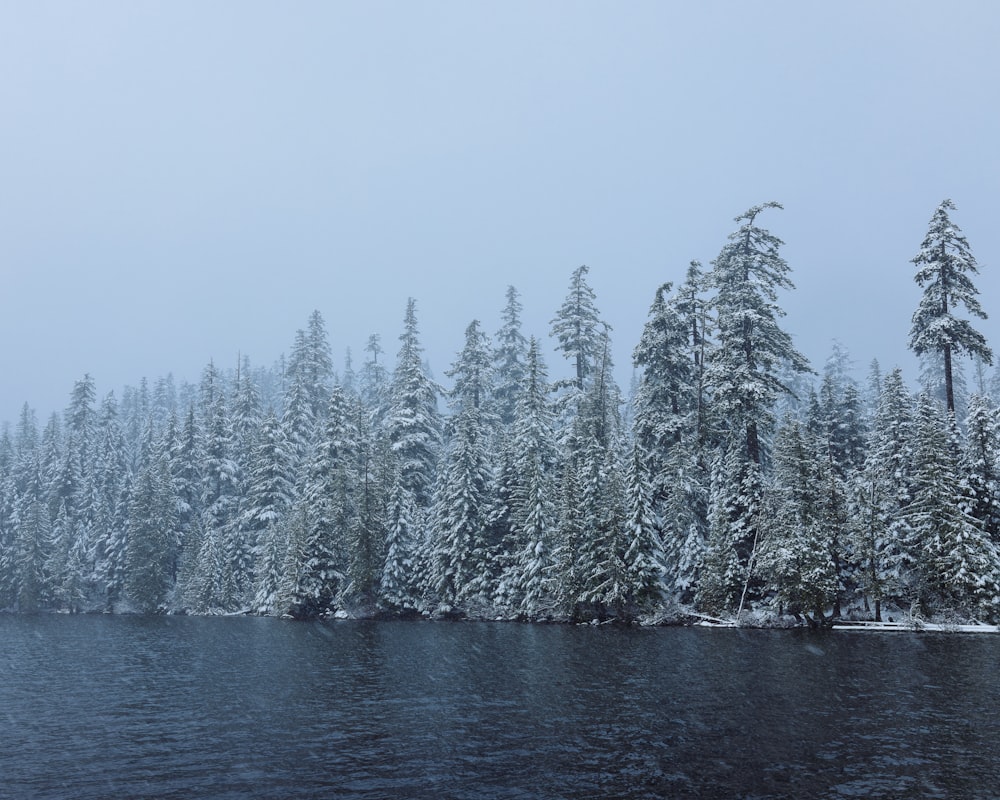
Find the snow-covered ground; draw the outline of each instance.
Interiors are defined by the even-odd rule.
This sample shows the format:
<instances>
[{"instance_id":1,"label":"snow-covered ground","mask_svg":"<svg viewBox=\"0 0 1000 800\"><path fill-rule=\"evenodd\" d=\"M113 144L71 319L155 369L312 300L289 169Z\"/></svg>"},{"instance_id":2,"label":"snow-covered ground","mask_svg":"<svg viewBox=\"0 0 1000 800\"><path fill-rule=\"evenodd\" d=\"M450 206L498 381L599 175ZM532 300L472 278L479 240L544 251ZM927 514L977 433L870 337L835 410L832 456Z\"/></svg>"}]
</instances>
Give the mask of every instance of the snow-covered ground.
<instances>
[{"instance_id":1,"label":"snow-covered ground","mask_svg":"<svg viewBox=\"0 0 1000 800\"><path fill-rule=\"evenodd\" d=\"M1000 634L1000 626L979 623L969 624L927 622L917 618L913 618L902 621L885 622L863 621L845 621L836 623L832 626L832 630L860 631L919 632L982 633Z\"/></svg>"}]
</instances>

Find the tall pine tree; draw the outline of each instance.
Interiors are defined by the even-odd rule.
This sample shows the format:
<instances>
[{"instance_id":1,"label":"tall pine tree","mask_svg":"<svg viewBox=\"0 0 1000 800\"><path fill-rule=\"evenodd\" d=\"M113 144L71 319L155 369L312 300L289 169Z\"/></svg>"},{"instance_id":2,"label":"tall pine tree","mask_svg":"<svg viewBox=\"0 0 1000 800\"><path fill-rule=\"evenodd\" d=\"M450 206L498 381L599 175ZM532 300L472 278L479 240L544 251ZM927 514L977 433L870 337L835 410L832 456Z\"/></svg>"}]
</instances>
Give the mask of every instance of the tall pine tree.
<instances>
[{"instance_id":1,"label":"tall pine tree","mask_svg":"<svg viewBox=\"0 0 1000 800\"><path fill-rule=\"evenodd\" d=\"M978 265L960 228L950 220L948 212L956 209L951 200L944 200L935 211L919 253L912 261L917 267L914 279L924 291L919 305L912 318L910 346L916 354L937 353L942 356L947 410L955 412L955 398L953 372L953 357L962 354L976 357L988 364L992 363L992 352L982 334L973 328L969 321L954 316L961 304L972 315L983 319L987 317L977 298L978 292L970 276L978 274Z\"/></svg>"}]
</instances>

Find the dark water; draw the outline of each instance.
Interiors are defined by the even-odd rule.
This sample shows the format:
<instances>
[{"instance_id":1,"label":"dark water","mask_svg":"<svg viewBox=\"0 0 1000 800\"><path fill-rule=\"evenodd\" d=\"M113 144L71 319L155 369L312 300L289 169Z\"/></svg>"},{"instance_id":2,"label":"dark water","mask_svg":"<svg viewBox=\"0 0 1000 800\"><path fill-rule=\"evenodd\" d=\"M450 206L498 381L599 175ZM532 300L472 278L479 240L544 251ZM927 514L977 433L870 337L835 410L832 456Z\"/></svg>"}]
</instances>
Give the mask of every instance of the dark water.
<instances>
[{"instance_id":1,"label":"dark water","mask_svg":"<svg viewBox=\"0 0 1000 800\"><path fill-rule=\"evenodd\" d=\"M793 632L385 622L294 623L268 619L0 616L0 798L248 797L391 798L609 798L613 797L1000 798L1000 637L855 633L808 634Z\"/></svg>"}]
</instances>

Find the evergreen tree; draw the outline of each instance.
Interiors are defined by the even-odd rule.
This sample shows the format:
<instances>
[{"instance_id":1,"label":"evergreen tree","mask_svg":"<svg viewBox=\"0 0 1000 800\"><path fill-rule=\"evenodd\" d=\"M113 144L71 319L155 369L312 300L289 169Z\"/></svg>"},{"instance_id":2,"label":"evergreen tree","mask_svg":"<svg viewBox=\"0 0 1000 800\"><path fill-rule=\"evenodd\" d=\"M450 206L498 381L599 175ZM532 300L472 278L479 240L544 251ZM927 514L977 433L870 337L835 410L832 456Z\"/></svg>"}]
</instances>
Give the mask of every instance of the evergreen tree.
<instances>
[{"instance_id":1,"label":"evergreen tree","mask_svg":"<svg viewBox=\"0 0 1000 800\"><path fill-rule=\"evenodd\" d=\"M180 541L177 569L179 583L185 583L196 565L200 541L202 507L202 490L204 482L202 467L204 461L203 440L195 415L195 408L193 402L188 408L184 423L173 444L170 465L177 507L177 524Z\"/></svg>"},{"instance_id":2,"label":"evergreen tree","mask_svg":"<svg viewBox=\"0 0 1000 800\"><path fill-rule=\"evenodd\" d=\"M290 383L296 387L295 391L308 408L308 416L314 420L322 420L325 414L333 375L332 356L323 318L318 310L311 313L306 331L298 330L288 364L288 376Z\"/></svg>"},{"instance_id":3,"label":"evergreen tree","mask_svg":"<svg viewBox=\"0 0 1000 800\"><path fill-rule=\"evenodd\" d=\"M12 470L12 476L15 483L14 488L18 495L23 495L28 489L30 484L36 477L40 443L36 413L26 402L22 408L14 435L14 448Z\"/></svg>"},{"instance_id":4,"label":"evergreen tree","mask_svg":"<svg viewBox=\"0 0 1000 800\"><path fill-rule=\"evenodd\" d=\"M882 603L901 598L907 565L912 562L906 549L912 537L902 510L910 503L912 487L913 441L913 422L912 403L899 369L895 369L885 378L871 432L863 469L855 481L852 496L853 539L852 548L859 566L858 581L866 603L873 601L876 620L881 620Z\"/></svg>"},{"instance_id":5,"label":"evergreen tree","mask_svg":"<svg viewBox=\"0 0 1000 800\"><path fill-rule=\"evenodd\" d=\"M14 607L15 567L14 551L17 531L15 511L17 499L14 476L15 450L8 426L4 425L0 439L0 610Z\"/></svg>"},{"instance_id":6,"label":"evergreen tree","mask_svg":"<svg viewBox=\"0 0 1000 800\"><path fill-rule=\"evenodd\" d=\"M249 466L262 424L262 412L259 392L251 372L249 359L244 357L238 370L234 388L234 397L230 417L233 457L241 471L246 470Z\"/></svg>"},{"instance_id":7,"label":"evergreen tree","mask_svg":"<svg viewBox=\"0 0 1000 800\"><path fill-rule=\"evenodd\" d=\"M415 609L418 604L417 582L418 578L416 552L421 524L421 514L412 492L398 478L394 480L387 513L386 554L379 582L379 605L388 610L400 612Z\"/></svg>"},{"instance_id":8,"label":"evergreen tree","mask_svg":"<svg viewBox=\"0 0 1000 800\"><path fill-rule=\"evenodd\" d=\"M81 521L75 522L71 520L65 504L62 504L52 526L44 572L49 590L49 599L55 607L75 613L81 611L87 599L87 590L91 571L88 566L88 527Z\"/></svg>"},{"instance_id":9,"label":"evergreen tree","mask_svg":"<svg viewBox=\"0 0 1000 800\"><path fill-rule=\"evenodd\" d=\"M809 373L808 361L794 347L790 335L779 327L778 320L784 313L777 304L777 291L795 288L788 277L789 267L779 253L782 241L755 223L762 210L782 207L774 202L752 208L736 219L740 226L714 261L709 280L717 293L712 303L717 315L718 346L710 353L706 377L713 393L713 401L720 415L729 420L731 434L741 440L746 459L759 466L764 462L762 438L773 425L771 410L778 396L787 390L777 376L783 362L795 373Z\"/></svg>"},{"instance_id":10,"label":"evergreen tree","mask_svg":"<svg viewBox=\"0 0 1000 800\"><path fill-rule=\"evenodd\" d=\"M551 605L556 575L557 525L555 493L558 458L552 412L547 399L549 388L546 368L537 342L532 336L526 356L524 384L516 410L510 457L511 473L507 481L510 510L510 538L506 549L510 554L504 574L501 601L530 618L538 615Z\"/></svg>"},{"instance_id":11,"label":"evergreen tree","mask_svg":"<svg viewBox=\"0 0 1000 800\"><path fill-rule=\"evenodd\" d=\"M913 316L910 334L910 347L918 356L931 351L942 355L947 409L955 412L952 357L962 354L978 357L988 364L992 363L992 352L982 334L974 329L969 321L954 316L958 306L963 305L972 316L987 319L977 298L978 292L970 276L978 273L978 265L960 228L950 220L948 212L956 209L951 200L944 200L933 215L919 253L912 261L917 267L914 279L924 291L919 305Z\"/></svg>"},{"instance_id":12,"label":"evergreen tree","mask_svg":"<svg viewBox=\"0 0 1000 800\"><path fill-rule=\"evenodd\" d=\"M252 606L254 613L261 615L280 615L287 609L281 608L283 581L283 569L288 548L285 518L271 523L260 535L258 549L258 564L256 572L256 583Z\"/></svg>"},{"instance_id":13,"label":"evergreen tree","mask_svg":"<svg viewBox=\"0 0 1000 800\"><path fill-rule=\"evenodd\" d=\"M143 459L146 454L141 451L144 441L143 437L149 423L152 419L151 412L151 404L147 378L142 378L139 387L124 387L120 408L123 429L128 447L130 468L133 474L137 474L143 466Z\"/></svg>"},{"instance_id":14,"label":"evergreen tree","mask_svg":"<svg viewBox=\"0 0 1000 800\"><path fill-rule=\"evenodd\" d=\"M421 358L422 348L419 341L415 302L412 298L408 300L403 332L400 337L401 345L391 387L391 407L385 424L389 440L398 463L399 477L403 487L410 492L419 507L426 508L430 503L434 483L436 462L441 438L441 426L436 404L438 388L425 372Z\"/></svg>"},{"instance_id":15,"label":"evergreen tree","mask_svg":"<svg viewBox=\"0 0 1000 800\"><path fill-rule=\"evenodd\" d=\"M701 592L702 600L715 608L743 606L749 590L751 599L763 588L751 571L758 545L766 439L773 425L772 409L778 396L788 389L779 376L782 368L799 374L810 371L806 359L794 348L790 335L779 327L778 320L784 313L776 303L778 289L792 289L787 262L778 254L782 241L756 224L756 217L765 209L781 207L776 202L754 207L736 219L740 225L715 260L708 280L716 292L712 305L716 312L717 346L709 355L706 376L717 418L727 421L725 452L713 474L709 545L704 568L715 572Z\"/></svg>"},{"instance_id":16,"label":"evergreen tree","mask_svg":"<svg viewBox=\"0 0 1000 800\"><path fill-rule=\"evenodd\" d=\"M559 560L565 573L563 602L571 615L622 613L627 593L624 584L626 538L622 457L622 429L620 392L613 379L609 336L605 328L599 359L572 423L574 431L565 444L567 454L564 471L575 472L576 506L565 506L563 513L576 515L579 519L565 528L567 535L560 544Z\"/></svg>"},{"instance_id":17,"label":"evergreen tree","mask_svg":"<svg viewBox=\"0 0 1000 800\"><path fill-rule=\"evenodd\" d=\"M512 286L508 286L506 294L506 304L502 313L502 325L496 336L496 345L493 352L494 376L493 394L500 423L504 426L510 426L514 422L517 404L525 374L525 362L528 345L521 328L521 314L523 309L517 290Z\"/></svg>"},{"instance_id":18,"label":"evergreen tree","mask_svg":"<svg viewBox=\"0 0 1000 800\"><path fill-rule=\"evenodd\" d=\"M635 435L642 448L650 454L650 467L655 479L666 483L670 479L663 467L663 462L672 446L679 443L687 435L697 435L690 429L696 421L695 372L697 365L689 335L688 320L681 314L676 301L667 299L673 285L667 282L658 289L639 343L634 352L634 364L643 369L636 398ZM655 488L661 498L666 492L662 485Z\"/></svg>"},{"instance_id":19,"label":"evergreen tree","mask_svg":"<svg viewBox=\"0 0 1000 800\"><path fill-rule=\"evenodd\" d=\"M198 389L198 406L199 416L203 424L207 426L213 415L220 401L224 400L224 378L212 359L208 364L203 369Z\"/></svg>"},{"instance_id":20,"label":"evergreen tree","mask_svg":"<svg viewBox=\"0 0 1000 800\"><path fill-rule=\"evenodd\" d=\"M490 346L477 321L473 321L466 330L465 346L448 375L456 380L451 395L454 416L452 436L444 456L431 519L428 585L445 609L450 608L464 600L487 601L493 593L492 583L496 575L497 545L486 538L491 472L488 454L490 426L485 404L492 377Z\"/></svg>"},{"instance_id":21,"label":"evergreen tree","mask_svg":"<svg viewBox=\"0 0 1000 800\"><path fill-rule=\"evenodd\" d=\"M583 264L572 273L568 295L551 323L551 334L557 341L560 352L573 363L575 375L571 383L582 392L586 380L592 371L596 360L600 358L603 348L604 328L608 327L600 318L596 305L596 295L585 279L590 268Z\"/></svg>"},{"instance_id":22,"label":"evergreen tree","mask_svg":"<svg viewBox=\"0 0 1000 800\"><path fill-rule=\"evenodd\" d=\"M582 533L575 556L579 568L580 585L574 611L576 616L593 611L602 616L609 613L622 618L629 595L625 557L631 537L626 527L624 500L623 466L618 441L603 443L598 438L591 438L582 454L580 474L580 513L582 525Z\"/></svg>"},{"instance_id":23,"label":"evergreen tree","mask_svg":"<svg viewBox=\"0 0 1000 800\"><path fill-rule=\"evenodd\" d=\"M966 512L967 503L962 502L963 489L947 425L935 401L924 393L919 400L915 436L912 500L903 512L912 532L911 546L916 564L915 599L924 609L936 605L953 608L976 615L980 614L995 615L1000 597L1000 554L974 518Z\"/></svg>"},{"instance_id":24,"label":"evergreen tree","mask_svg":"<svg viewBox=\"0 0 1000 800\"><path fill-rule=\"evenodd\" d=\"M284 521L288 546L285 562L282 569L283 581L278 603L297 619L312 618L322 614L335 606L337 592L344 579L344 559L327 537L328 532L316 525L314 515L306 498L300 498Z\"/></svg>"},{"instance_id":25,"label":"evergreen tree","mask_svg":"<svg viewBox=\"0 0 1000 800\"><path fill-rule=\"evenodd\" d=\"M428 585L446 611L465 600L483 601L492 593L489 585L495 556L484 536L489 498L490 475L481 409L471 406L461 411L455 423L455 431L442 465L441 476L431 517L430 542Z\"/></svg>"},{"instance_id":26,"label":"evergreen tree","mask_svg":"<svg viewBox=\"0 0 1000 800\"><path fill-rule=\"evenodd\" d=\"M695 261L689 271L687 282L675 296L668 298L672 284L666 284L658 290L639 344L634 353L635 364L643 369L636 395L634 427L635 444L647 459L641 473L648 475L650 511L664 550L661 554L670 584L684 601L690 601L697 581L707 527L707 492L705 399L702 388L705 328L702 305L697 298L700 275Z\"/></svg>"},{"instance_id":27,"label":"evergreen tree","mask_svg":"<svg viewBox=\"0 0 1000 800\"><path fill-rule=\"evenodd\" d=\"M350 347L345 349L343 374L340 379L339 383L345 393L352 396L358 392L358 382L357 375L354 369L353 364L352 352Z\"/></svg>"},{"instance_id":28,"label":"evergreen tree","mask_svg":"<svg viewBox=\"0 0 1000 800\"><path fill-rule=\"evenodd\" d=\"M169 373L164 377L158 378L155 384L151 400L151 412L157 424L164 424L170 415L176 414L178 408L177 399L177 392L173 375Z\"/></svg>"},{"instance_id":29,"label":"evergreen tree","mask_svg":"<svg viewBox=\"0 0 1000 800\"><path fill-rule=\"evenodd\" d=\"M706 610L718 612L742 610L749 594L751 598L760 597L763 586L760 571L757 565L761 518L764 502L764 479L760 466L746 458L744 449L737 446L723 450L713 463L709 496L709 525L695 603Z\"/></svg>"},{"instance_id":30,"label":"evergreen tree","mask_svg":"<svg viewBox=\"0 0 1000 800\"><path fill-rule=\"evenodd\" d=\"M272 409L264 417L250 460L245 483L246 489L242 513L242 523L251 543L256 543L257 535L269 526L279 521L292 504L293 490L290 469L291 456L280 424Z\"/></svg>"},{"instance_id":31,"label":"evergreen tree","mask_svg":"<svg viewBox=\"0 0 1000 800\"><path fill-rule=\"evenodd\" d=\"M45 569L48 558L48 547L51 540L51 530L52 522L47 505L41 497L41 472L36 468L34 477L24 494L20 497L15 513L16 535L14 541L13 595L15 609L24 612L36 611L45 606L49 599L47 575Z\"/></svg>"},{"instance_id":32,"label":"evergreen tree","mask_svg":"<svg viewBox=\"0 0 1000 800\"><path fill-rule=\"evenodd\" d=\"M252 562L252 553L239 531L238 505L241 483L238 466L232 457L232 435L224 394L219 391L214 394L214 402L205 432L202 493L201 498L203 536L198 561L200 596L203 607L235 610L243 603L242 593L251 577L248 570Z\"/></svg>"},{"instance_id":33,"label":"evergreen tree","mask_svg":"<svg viewBox=\"0 0 1000 800\"><path fill-rule=\"evenodd\" d=\"M377 432L371 410L365 406L360 396L354 394L351 398L353 423L357 436L356 458L357 502L356 520L351 535L352 562L349 568L354 595L364 604L377 603L381 572L386 556L386 528L388 496L392 481L393 461L387 440Z\"/></svg>"},{"instance_id":34,"label":"evergreen tree","mask_svg":"<svg viewBox=\"0 0 1000 800\"><path fill-rule=\"evenodd\" d=\"M311 586L318 612L326 611L319 603L330 606L336 597L345 591L344 581L349 569L349 550L357 523L357 502L358 488L357 462L358 434L349 400L338 385L331 392L325 417L326 423L309 466L303 500L307 508L308 534L306 541ZM356 592L361 595L367 587L358 585Z\"/></svg>"},{"instance_id":35,"label":"evergreen tree","mask_svg":"<svg viewBox=\"0 0 1000 800\"><path fill-rule=\"evenodd\" d=\"M171 573L177 544L176 505L165 448L158 448L139 474L133 489L129 508L127 541L125 593L130 602L139 610L146 613L156 612L163 608L172 585Z\"/></svg>"},{"instance_id":36,"label":"evergreen tree","mask_svg":"<svg viewBox=\"0 0 1000 800\"><path fill-rule=\"evenodd\" d=\"M373 423L377 425L381 423L387 412L390 400L390 377L384 364L379 362L379 357L384 354L381 344L381 337L377 334L372 334L369 338L365 348L367 356L361 375L360 384L360 393L362 401L372 410Z\"/></svg>"},{"instance_id":37,"label":"evergreen tree","mask_svg":"<svg viewBox=\"0 0 1000 800\"><path fill-rule=\"evenodd\" d=\"M662 598L663 555L651 500L651 487L646 470L648 458L636 443L629 463L625 478L625 505L626 519L624 565L624 579L628 594L627 601L640 607L648 606Z\"/></svg>"},{"instance_id":38,"label":"evergreen tree","mask_svg":"<svg viewBox=\"0 0 1000 800\"><path fill-rule=\"evenodd\" d=\"M71 469L67 469L63 444L63 429L59 418L56 414L52 414L43 430L39 449L40 467L37 477L39 489L48 507L48 514L50 521L55 517L64 496L72 494L75 488L76 473Z\"/></svg>"},{"instance_id":39,"label":"evergreen tree","mask_svg":"<svg viewBox=\"0 0 1000 800\"><path fill-rule=\"evenodd\" d=\"M493 569L495 581L492 602L497 609L512 612L519 602L515 595L513 580L517 571L515 567L520 548L518 538L514 528L514 497L520 482L515 470L514 434L510 428L501 428L490 448L493 467L492 481L488 490L489 505L485 512L484 537L495 545Z\"/></svg>"},{"instance_id":40,"label":"evergreen tree","mask_svg":"<svg viewBox=\"0 0 1000 800\"><path fill-rule=\"evenodd\" d=\"M882 389L883 379L881 367L877 359L873 359L870 364L869 371L862 394L867 419L873 419L878 407Z\"/></svg>"},{"instance_id":41,"label":"evergreen tree","mask_svg":"<svg viewBox=\"0 0 1000 800\"><path fill-rule=\"evenodd\" d=\"M232 573L227 562L224 539L221 530L204 524L207 517L202 517L192 544L197 543L197 555L194 567L190 575L183 582L185 593L183 600L185 606L199 613L218 613L231 610L235 607L236 592L232 582Z\"/></svg>"},{"instance_id":42,"label":"evergreen tree","mask_svg":"<svg viewBox=\"0 0 1000 800\"><path fill-rule=\"evenodd\" d=\"M818 454L815 438L794 419L788 419L776 437L773 469L767 506L769 521L761 548L761 568L776 591L776 599L782 607L796 614L810 615L814 623L825 618L824 609L836 600L839 589L836 539L841 522L825 503L829 483L834 479L829 462Z\"/></svg>"},{"instance_id":43,"label":"evergreen tree","mask_svg":"<svg viewBox=\"0 0 1000 800\"><path fill-rule=\"evenodd\" d=\"M78 523L87 528L91 521L92 510L91 503L93 494L92 477L96 424L94 407L95 391L94 381L87 373L81 380L77 381L72 392L70 405L65 414L66 434L64 467L60 490L61 499L66 502L71 524L75 527Z\"/></svg>"},{"instance_id":44,"label":"evergreen tree","mask_svg":"<svg viewBox=\"0 0 1000 800\"><path fill-rule=\"evenodd\" d=\"M833 614L836 618L841 615L843 601L854 591L856 559L852 551L853 538L849 535L849 486L854 482L863 465L865 454L865 432L860 405L860 395L848 372L849 362L845 351L838 344L824 370L819 396L814 398L808 421L808 432L818 464L817 468L822 474L817 490L823 524L824 544L835 567L836 579Z\"/></svg>"},{"instance_id":45,"label":"evergreen tree","mask_svg":"<svg viewBox=\"0 0 1000 800\"><path fill-rule=\"evenodd\" d=\"M969 499L969 512L995 544L1000 545L1000 421L996 410L982 394L976 394L970 399L968 416L966 421L967 435L961 473L967 476Z\"/></svg>"}]
</instances>

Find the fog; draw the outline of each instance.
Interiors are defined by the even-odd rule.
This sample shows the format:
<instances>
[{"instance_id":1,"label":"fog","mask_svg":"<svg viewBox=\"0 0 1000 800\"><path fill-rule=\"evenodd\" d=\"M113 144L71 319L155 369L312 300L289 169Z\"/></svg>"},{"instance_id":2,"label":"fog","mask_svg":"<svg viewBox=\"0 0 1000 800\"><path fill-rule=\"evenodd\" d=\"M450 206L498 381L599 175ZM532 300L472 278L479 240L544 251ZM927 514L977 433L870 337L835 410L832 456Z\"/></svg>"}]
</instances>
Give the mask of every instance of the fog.
<instances>
[{"instance_id":1,"label":"fog","mask_svg":"<svg viewBox=\"0 0 1000 800\"><path fill-rule=\"evenodd\" d=\"M0 420L14 421L26 401L43 417L65 406L75 380L90 372L102 394L167 374L193 382L208 361L235 366L240 353L265 366L286 351L314 308L323 314L335 355L351 348L358 361L370 333L379 333L392 359L408 296L416 297L423 342L434 373L444 375L473 317L495 332L508 283L522 292L525 333L545 337L575 267L587 263L599 308L612 327L619 380L629 380L631 356L657 285L682 278L689 260L712 261L748 206L776 199L786 207L759 220L783 240L797 290L779 298L798 347L819 366L837 338L864 371L873 358L917 376L907 345L910 317L920 296L911 265L936 205L947 197L983 271L977 281L990 321L976 324L997 347L1000 250L995 204L1000 178L998 97L1000 9L992 2L769 3L421 2L10 3L0 6ZM550 354L553 377L569 370Z\"/></svg>"}]
</instances>

